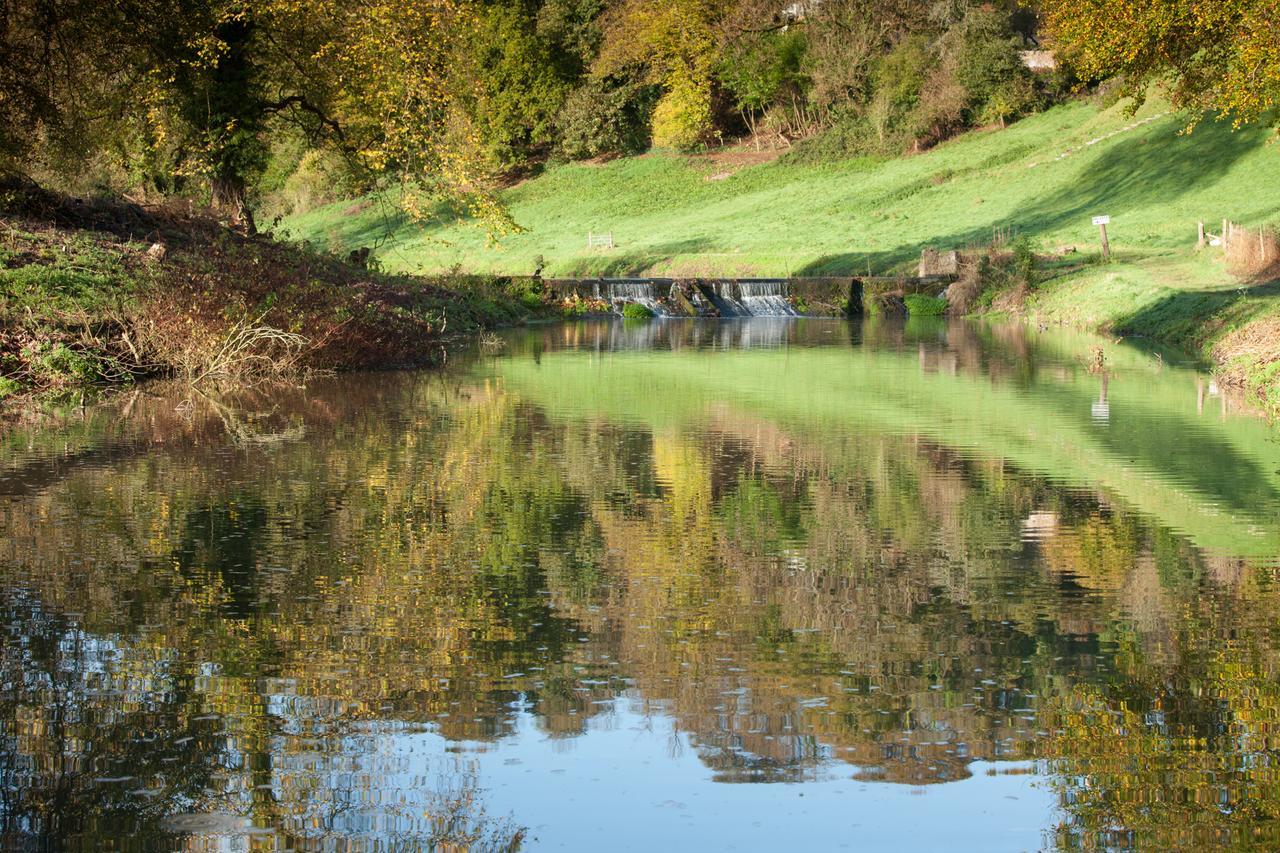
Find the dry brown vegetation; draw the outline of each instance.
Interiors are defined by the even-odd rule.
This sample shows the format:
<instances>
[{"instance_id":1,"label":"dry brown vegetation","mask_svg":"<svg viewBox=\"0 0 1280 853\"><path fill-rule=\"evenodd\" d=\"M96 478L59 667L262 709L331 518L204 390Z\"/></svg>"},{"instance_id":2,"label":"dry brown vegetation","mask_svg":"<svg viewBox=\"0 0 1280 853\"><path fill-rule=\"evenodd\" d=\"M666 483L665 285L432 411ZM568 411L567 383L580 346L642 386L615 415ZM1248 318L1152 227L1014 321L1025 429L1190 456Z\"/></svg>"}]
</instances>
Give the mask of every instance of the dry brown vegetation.
<instances>
[{"instance_id":1,"label":"dry brown vegetation","mask_svg":"<svg viewBox=\"0 0 1280 853\"><path fill-rule=\"evenodd\" d=\"M1229 269L1235 275L1243 279L1253 281L1268 281L1280 278L1280 236L1272 229L1262 228L1255 230L1231 226L1229 235L1223 235L1226 241L1225 252Z\"/></svg>"},{"instance_id":2,"label":"dry brown vegetation","mask_svg":"<svg viewBox=\"0 0 1280 853\"><path fill-rule=\"evenodd\" d=\"M968 254L961 256L958 279L951 284L948 290L949 311L954 314L963 315L970 313L975 306L984 286L977 259Z\"/></svg>"},{"instance_id":3,"label":"dry brown vegetation","mask_svg":"<svg viewBox=\"0 0 1280 853\"><path fill-rule=\"evenodd\" d=\"M438 357L443 338L514 318L525 310L510 296L502 280L472 279L430 280L417 277L387 275L263 237L249 237L177 208L147 208L119 201L86 202L11 182L0 189L0 397L124 382L144 376L175 375L193 381L270 379L303 371L370 368L423 363Z\"/></svg>"}]
</instances>

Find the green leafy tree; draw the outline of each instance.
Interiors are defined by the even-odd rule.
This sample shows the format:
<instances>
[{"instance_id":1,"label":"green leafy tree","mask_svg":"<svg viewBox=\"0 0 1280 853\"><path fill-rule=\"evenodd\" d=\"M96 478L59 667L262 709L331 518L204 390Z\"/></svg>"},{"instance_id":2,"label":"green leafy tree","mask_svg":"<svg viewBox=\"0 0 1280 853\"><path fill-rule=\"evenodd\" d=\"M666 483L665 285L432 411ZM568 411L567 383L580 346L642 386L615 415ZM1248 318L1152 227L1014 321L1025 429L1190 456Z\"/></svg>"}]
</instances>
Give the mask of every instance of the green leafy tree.
<instances>
[{"instance_id":1,"label":"green leafy tree","mask_svg":"<svg viewBox=\"0 0 1280 853\"><path fill-rule=\"evenodd\" d=\"M599 50L603 35L599 20L606 7L606 0L544 0L537 13L537 30L540 37L550 46L553 59L564 77L576 80L588 72L591 64Z\"/></svg>"},{"instance_id":2,"label":"green leafy tree","mask_svg":"<svg viewBox=\"0 0 1280 853\"><path fill-rule=\"evenodd\" d=\"M1010 28L1007 16L988 9L973 9L948 34L947 49L955 51L957 80L967 91L974 117L980 119L994 98L999 103L988 110L995 121L1016 116L1024 105L1013 85L1018 81L1029 82L1030 74L1021 61L1017 38Z\"/></svg>"},{"instance_id":3,"label":"green leafy tree","mask_svg":"<svg viewBox=\"0 0 1280 853\"><path fill-rule=\"evenodd\" d=\"M571 81L562 75L551 46L538 34L536 18L528 14L520 3L496 3L481 10L469 39L467 78L459 87L472 93L465 101L468 113L488 151L498 166L504 168L525 166L539 151L548 150L554 140L555 118L571 87Z\"/></svg>"},{"instance_id":4,"label":"green leafy tree","mask_svg":"<svg viewBox=\"0 0 1280 853\"><path fill-rule=\"evenodd\" d=\"M637 68L644 80L661 86L663 93L653 111L653 144L689 150L707 141L714 132L712 117L712 86L717 42L715 24L723 10L719 0L679 0L658 4L645 0L623 0L606 22L604 41L595 66L596 73L606 75Z\"/></svg>"},{"instance_id":5,"label":"green leafy tree","mask_svg":"<svg viewBox=\"0 0 1280 853\"><path fill-rule=\"evenodd\" d=\"M729 41L724 50L716 74L721 85L732 94L736 106L751 132L756 134L758 118L772 108L779 107L797 114L801 111L808 81L803 69L807 44L804 33L795 27L788 30L745 31Z\"/></svg>"},{"instance_id":6,"label":"green leafy tree","mask_svg":"<svg viewBox=\"0 0 1280 853\"><path fill-rule=\"evenodd\" d=\"M613 154L635 154L649 146L649 123L653 104L658 94L655 87L639 81L609 78L589 78L569 95L557 118L558 152L569 159L580 159Z\"/></svg>"}]
</instances>

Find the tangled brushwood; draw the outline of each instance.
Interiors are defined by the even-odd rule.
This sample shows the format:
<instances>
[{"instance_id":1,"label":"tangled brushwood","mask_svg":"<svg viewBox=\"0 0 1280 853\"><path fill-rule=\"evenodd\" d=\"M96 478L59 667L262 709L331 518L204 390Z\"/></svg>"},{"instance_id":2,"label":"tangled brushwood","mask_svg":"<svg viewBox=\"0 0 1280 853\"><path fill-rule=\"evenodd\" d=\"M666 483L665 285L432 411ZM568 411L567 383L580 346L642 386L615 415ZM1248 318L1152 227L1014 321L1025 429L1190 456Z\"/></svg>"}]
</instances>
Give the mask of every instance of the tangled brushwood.
<instances>
[{"instance_id":1,"label":"tangled brushwood","mask_svg":"<svg viewBox=\"0 0 1280 853\"><path fill-rule=\"evenodd\" d=\"M429 363L443 337L513 320L529 310L497 283L484 280L442 282L406 276L388 276L264 237L249 237L189 213L116 202L83 201L47 192L31 184L12 180L0 184L0 398L126 383L146 376L173 375L195 382L252 381L310 372Z\"/></svg>"},{"instance_id":2,"label":"tangled brushwood","mask_svg":"<svg viewBox=\"0 0 1280 853\"><path fill-rule=\"evenodd\" d=\"M1280 276L1280 239L1275 230L1266 228L1250 229L1232 225L1225 249L1228 266L1235 275L1248 281L1270 281Z\"/></svg>"}]
</instances>

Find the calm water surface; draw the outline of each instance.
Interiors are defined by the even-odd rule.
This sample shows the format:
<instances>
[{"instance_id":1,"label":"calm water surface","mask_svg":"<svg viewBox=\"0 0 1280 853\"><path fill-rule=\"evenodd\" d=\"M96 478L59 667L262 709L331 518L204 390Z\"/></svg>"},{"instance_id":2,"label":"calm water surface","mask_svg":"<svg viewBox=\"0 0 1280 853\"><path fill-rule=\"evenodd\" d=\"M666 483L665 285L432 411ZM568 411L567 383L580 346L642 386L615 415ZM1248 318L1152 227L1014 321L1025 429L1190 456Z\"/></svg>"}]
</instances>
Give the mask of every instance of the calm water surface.
<instances>
[{"instance_id":1,"label":"calm water surface","mask_svg":"<svg viewBox=\"0 0 1280 853\"><path fill-rule=\"evenodd\" d=\"M511 334L502 348L455 356L445 371L337 377L293 388L214 395L153 386L50 428L12 431L0 439L0 838L8 849L360 850L444 849L652 850L1170 848L1280 845L1280 563L1280 451L1275 432L1190 368L1111 341L1021 327L799 321L556 325ZM1088 367L1102 344L1106 370Z\"/></svg>"}]
</instances>

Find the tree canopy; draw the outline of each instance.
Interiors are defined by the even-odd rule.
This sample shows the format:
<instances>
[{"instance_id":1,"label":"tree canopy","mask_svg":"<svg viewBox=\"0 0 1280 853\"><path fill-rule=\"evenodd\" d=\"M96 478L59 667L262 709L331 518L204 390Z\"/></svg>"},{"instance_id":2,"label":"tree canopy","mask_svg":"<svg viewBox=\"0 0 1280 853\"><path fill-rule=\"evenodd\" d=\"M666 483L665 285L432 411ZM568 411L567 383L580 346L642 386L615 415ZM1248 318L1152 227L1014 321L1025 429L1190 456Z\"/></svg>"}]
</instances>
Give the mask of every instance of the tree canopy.
<instances>
[{"instance_id":1,"label":"tree canopy","mask_svg":"<svg viewBox=\"0 0 1280 853\"><path fill-rule=\"evenodd\" d=\"M0 114L8 120L0 144L10 162L83 158L92 152L111 154L133 173L128 178L161 191L180 191L190 178L204 179L212 205L252 227L247 201L249 183L264 171L273 137L294 131L345 156L351 168L374 175L393 175L433 197L465 198L473 213L500 219L498 208L479 190L482 176L471 129L457 121L456 90L450 85L455 35L471 26L472 8L454 0L365 0L357 4L326 0L176 0L103 4L79 0L5 0L0 20Z\"/></svg>"},{"instance_id":2,"label":"tree canopy","mask_svg":"<svg viewBox=\"0 0 1280 853\"><path fill-rule=\"evenodd\" d=\"M408 213L420 218L463 212L498 230L512 226L491 191L549 161L635 153L652 146L688 151L739 139L805 159L897 154L933 145L966 128L1007 123L1069 94L1076 83L1120 74L1135 95L1168 78L1175 104L1193 111L1215 110L1248 122L1266 115L1277 101L1280 71L1275 1L1045 0L1048 31L1067 62L1060 72L1032 73L1018 52L1040 46L1039 5L1009 0L813 0L789 4L776 0L302 0L0 0L0 164L69 190L192 197L242 225L354 193L396 185Z\"/></svg>"},{"instance_id":3,"label":"tree canopy","mask_svg":"<svg viewBox=\"0 0 1280 853\"><path fill-rule=\"evenodd\" d=\"M1174 105L1198 113L1212 111L1241 123L1263 119L1280 101L1280 5L1274 0L1044 0L1047 19L1056 38L1084 76L1094 78L1123 75L1129 93L1141 96L1151 84L1167 82Z\"/></svg>"}]
</instances>

